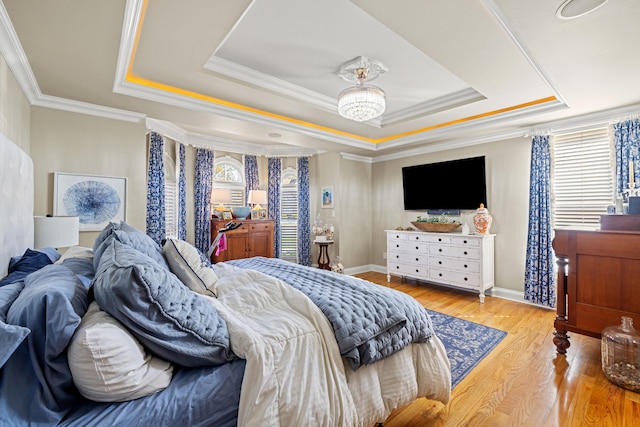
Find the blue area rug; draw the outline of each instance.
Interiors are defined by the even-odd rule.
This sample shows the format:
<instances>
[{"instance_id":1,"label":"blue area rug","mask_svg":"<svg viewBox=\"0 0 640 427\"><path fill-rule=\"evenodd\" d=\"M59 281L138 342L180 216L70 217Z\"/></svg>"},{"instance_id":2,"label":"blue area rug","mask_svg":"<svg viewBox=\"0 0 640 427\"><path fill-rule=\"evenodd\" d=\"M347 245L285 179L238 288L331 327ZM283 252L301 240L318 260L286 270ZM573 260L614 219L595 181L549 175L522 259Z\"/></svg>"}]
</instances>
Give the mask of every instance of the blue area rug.
<instances>
[{"instance_id":1,"label":"blue area rug","mask_svg":"<svg viewBox=\"0 0 640 427\"><path fill-rule=\"evenodd\" d=\"M451 365L452 381L452 389L485 357L498 345L507 334L503 331L427 309L431 317L436 334L444 344Z\"/></svg>"}]
</instances>

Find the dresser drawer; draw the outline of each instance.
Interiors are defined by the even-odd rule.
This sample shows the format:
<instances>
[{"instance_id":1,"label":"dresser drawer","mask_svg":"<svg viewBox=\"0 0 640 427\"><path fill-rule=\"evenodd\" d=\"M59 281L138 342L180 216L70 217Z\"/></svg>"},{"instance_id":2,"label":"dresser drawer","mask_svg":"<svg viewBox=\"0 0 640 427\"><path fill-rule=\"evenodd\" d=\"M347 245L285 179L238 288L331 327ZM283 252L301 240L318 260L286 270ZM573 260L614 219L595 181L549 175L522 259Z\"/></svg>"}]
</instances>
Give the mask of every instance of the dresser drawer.
<instances>
[{"instance_id":1,"label":"dresser drawer","mask_svg":"<svg viewBox=\"0 0 640 427\"><path fill-rule=\"evenodd\" d=\"M249 222L249 231L252 232L260 232L260 231L264 232L268 232L272 230L272 223L260 223L256 224L252 223Z\"/></svg>"},{"instance_id":2,"label":"dresser drawer","mask_svg":"<svg viewBox=\"0 0 640 427\"><path fill-rule=\"evenodd\" d=\"M389 244L396 241L406 241L408 235L405 233L388 233L387 236L387 240Z\"/></svg>"},{"instance_id":3,"label":"dresser drawer","mask_svg":"<svg viewBox=\"0 0 640 427\"><path fill-rule=\"evenodd\" d=\"M388 246L388 251L399 252L417 253L421 253L425 254L428 253L428 243L417 242L399 241L394 242L390 242Z\"/></svg>"},{"instance_id":4,"label":"dresser drawer","mask_svg":"<svg viewBox=\"0 0 640 427\"><path fill-rule=\"evenodd\" d=\"M408 276L415 278L421 278L426 279L428 276L428 268L426 265L422 266L416 265L410 265L389 261L388 264L388 273L397 275Z\"/></svg>"},{"instance_id":5,"label":"dresser drawer","mask_svg":"<svg viewBox=\"0 0 640 427\"><path fill-rule=\"evenodd\" d=\"M411 264L424 265L424 266L428 265L428 261L429 259L427 253L409 253L405 252L389 251L387 254L387 259L391 262L407 264Z\"/></svg>"},{"instance_id":6,"label":"dresser drawer","mask_svg":"<svg viewBox=\"0 0 640 427\"><path fill-rule=\"evenodd\" d=\"M434 268L452 270L469 273L480 273L480 265L478 261L472 260L461 259L453 258L446 258L442 257L438 258L431 257L429 260L429 267Z\"/></svg>"},{"instance_id":7,"label":"dresser drawer","mask_svg":"<svg viewBox=\"0 0 640 427\"><path fill-rule=\"evenodd\" d=\"M480 255L480 250L477 248L470 248L454 246L449 246L431 245L429 248L429 254L436 256L445 256L462 258L473 259L479 259Z\"/></svg>"},{"instance_id":8,"label":"dresser drawer","mask_svg":"<svg viewBox=\"0 0 640 427\"><path fill-rule=\"evenodd\" d=\"M451 236L450 239L450 243L453 245L469 247L479 247L481 243L481 240L477 238L470 238L463 236Z\"/></svg>"},{"instance_id":9,"label":"dresser drawer","mask_svg":"<svg viewBox=\"0 0 640 427\"><path fill-rule=\"evenodd\" d=\"M479 288L480 284L480 276L476 273L472 273L466 274L462 272L456 272L434 268L430 268L429 271L429 279L438 282L446 282L453 283L459 286L466 287Z\"/></svg>"}]
</instances>

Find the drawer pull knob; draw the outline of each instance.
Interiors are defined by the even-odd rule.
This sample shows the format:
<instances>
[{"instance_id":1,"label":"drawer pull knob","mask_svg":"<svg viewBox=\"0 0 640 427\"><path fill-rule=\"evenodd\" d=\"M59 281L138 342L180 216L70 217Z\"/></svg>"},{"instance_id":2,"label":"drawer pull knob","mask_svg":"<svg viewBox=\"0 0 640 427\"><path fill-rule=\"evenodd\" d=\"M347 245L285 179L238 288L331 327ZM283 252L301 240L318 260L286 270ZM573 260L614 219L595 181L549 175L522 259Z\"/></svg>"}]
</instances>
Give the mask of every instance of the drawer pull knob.
<instances>
[{"instance_id":1,"label":"drawer pull knob","mask_svg":"<svg viewBox=\"0 0 640 427\"><path fill-rule=\"evenodd\" d=\"M417 261L419 261L419 258L414 259Z\"/></svg>"},{"instance_id":2,"label":"drawer pull knob","mask_svg":"<svg viewBox=\"0 0 640 427\"><path fill-rule=\"evenodd\" d=\"M463 243L466 244L468 243L467 240L464 240Z\"/></svg>"},{"instance_id":3,"label":"drawer pull knob","mask_svg":"<svg viewBox=\"0 0 640 427\"><path fill-rule=\"evenodd\" d=\"M468 281L468 278L466 277L465 276L464 281Z\"/></svg>"},{"instance_id":4,"label":"drawer pull knob","mask_svg":"<svg viewBox=\"0 0 640 427\"><path fill-rule=\"evenodd\" d=\"M399 259L399 255L396 255L396 258Z\"/></svg>"},{"instance_id":5,"label":"drawer pull knob","mask_svg":"<svg viewBox=\"0 0 640 427\"><path fill-rule=\"evenodd\" d=\"M465 263L464 268L468 268L468 264L467 266Z\"/></svg>"},{"instance_id":6,"label":"drawer pull knob","mask_svg":"<svg viewBox=\"0 0 640 427\"><path fill-rule=\"evenodd\" d=\"M468 254L467 251L464 251L464 255L467 255Z\"/></svg>"},{"instance_id":7,"label":"drawer pull knob","mask_svg":"<svg viewBox=\"0 0 640 427\"><path fill-rule=\"evenodd\" d=\"M416 246L415 249L418 250L419 248L420 247Z\"/></svg>"},{"instance_id":8,"label":"drawer pull knob","mask_svg":"<svg viewBox=\"0 0 640 427\"><path fill-rule=\"evenodd\" d=\"M396 245L397 248L399 248L399 245Z\"/></svg>"},{"instance_id":9,"label":"drawer pull knob","mask_svg":"<svg viewBox=\"0 0 640 427\"><path fill-rule=\"evenodd\" d=\"M419 240L419 236L416 236L415 239L418 240Z\"/></svg>"},{"instance_id":10,"label":"drawer pull knob","mask_svg":"<svg viewBox=\"0 0 640 427\"><path fill-rule=\"evenodd\" d=\"M442 273L439 273L439 276L442 277Z\"/></svg>"},{"instance_id":11,"label":"drawer pull knob","mask_svg":"<svg viewBox=\"0 0 640 427\"><path fill-rule=\"evenodd\" d=\"M443 240L440 238L438 238L438 241L440 242Z\"/></svg>"},{"instance_id":12,"label":"drawer pull knob","mask_svg":"<svg viewBox=\"0 0 640 427\"><path fill-rule=\"evenodd\" d=\"M438 264L441 265L442 265L442 261L438 261Z\"/></svg>"},{"instance_id":13,"label":"drawer pull knob","mask_svg":"<svg viewBox=\"0 0 640 427\"><path fill-rule=\"evenodd\" d=\"M415 270L417 274L419 271L418 269Z\"/></svg>"},{"instance_id":14,"label":"drawer pull knob","mask_svg":"<svg viewBox=\"0 0 640 427\"><path fill-rule=\"evenodd\" d=\"M439 249L439 252L442 252L442 249Z\"/></svg>"},{"instance_id":15,"label":"drawer pull knob","mask_svg":"<svg viewBox=\"0 0 640 427\"><path fill-rule=\"evenodd\" d=\"M400 266L398 265L396 265L396 270L400 270Z\"/></svg>"}]
</instances>

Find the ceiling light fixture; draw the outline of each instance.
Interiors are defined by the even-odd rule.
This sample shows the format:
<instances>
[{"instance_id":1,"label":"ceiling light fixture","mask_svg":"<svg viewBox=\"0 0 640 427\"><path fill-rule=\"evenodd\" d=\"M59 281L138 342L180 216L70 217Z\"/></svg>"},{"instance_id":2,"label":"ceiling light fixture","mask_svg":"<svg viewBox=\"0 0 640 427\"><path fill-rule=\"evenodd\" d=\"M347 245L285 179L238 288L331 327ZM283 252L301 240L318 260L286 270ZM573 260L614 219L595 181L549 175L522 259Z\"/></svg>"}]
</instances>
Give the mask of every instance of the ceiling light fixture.
<instances>
[{"instance_id":1,"label":"ceiling light fixture","mask_svg":"<svg viewBox=\"0 0 640 427\"><path fill-rule=\"evenodd\" d=\"M567 20L580 17L592 12L604 5L609 0L565 0L557 10L556 15L557 19Z\"/></svg>"},{"instance_id":2,"label":"ceiling light fixture","mask_svg":"<svg viewBox=\"0 0 640 427\"><path fill-rule=\"evenodd\" d=\"M365 57L360 57L355 60L343 65L339 71L338 75L347 81L356 82L356 86L348 88L340 92L338 96L338 112L342 117L359 122L367 121L375 118L381 115L385 111L386 105L385 94L383 90L376 86L364 84L365 79L372 80L388 70L380 62L370 60Z\"/></svg>"}]
</instances>

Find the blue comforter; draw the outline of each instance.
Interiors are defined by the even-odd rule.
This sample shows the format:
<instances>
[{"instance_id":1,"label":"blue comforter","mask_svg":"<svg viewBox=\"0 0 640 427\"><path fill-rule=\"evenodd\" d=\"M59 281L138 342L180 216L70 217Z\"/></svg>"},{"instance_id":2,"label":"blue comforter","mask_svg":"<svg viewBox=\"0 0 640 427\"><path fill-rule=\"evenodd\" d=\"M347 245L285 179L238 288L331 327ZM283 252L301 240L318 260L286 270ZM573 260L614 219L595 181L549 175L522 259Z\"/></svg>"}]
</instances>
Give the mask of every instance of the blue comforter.
<instances>
[{"instance_id":1,"label":"blue comforter","mask_svg":"<svg viewBox=\"0 0 640 427\"><path fill-rule=\"evenodd\" d=\"M280 259L255 257L226 262L237 267L256 270L279 279L307 295L321 310L331 323L341 353L349 362L352 369L356 370L362 365L368 365L384 358L404 348L413 342L426 342L433 334L432 323L427 311L414 299L406 294L353 277L291 263Z\"/></svg>"}]
</instances>

